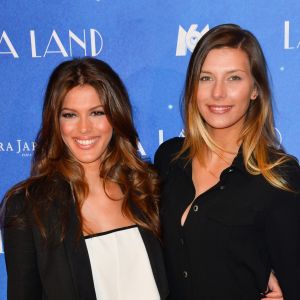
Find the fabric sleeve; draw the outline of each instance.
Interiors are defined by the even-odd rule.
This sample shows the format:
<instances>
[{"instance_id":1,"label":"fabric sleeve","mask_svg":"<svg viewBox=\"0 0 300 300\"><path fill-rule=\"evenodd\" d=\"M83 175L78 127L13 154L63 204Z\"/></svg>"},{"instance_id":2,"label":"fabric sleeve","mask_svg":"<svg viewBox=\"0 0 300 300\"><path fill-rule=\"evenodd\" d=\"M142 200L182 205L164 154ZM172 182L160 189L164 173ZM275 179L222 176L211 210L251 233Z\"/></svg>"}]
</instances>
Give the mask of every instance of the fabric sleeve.
<instances>
[{"instance_id":1,"label":"fabric sleeve","mask_svg":"<svg viewBox=\"0 0 300 300\"><path fill-rule=\"evenodd\" d=\"M24 195L19 194L13 196L7 200L6 207L5 220L3 234L4 250L7 273L8 278L7 287L7 300L38 300L42 299L42 288L37 264L36 253L32 230L30 226L30 223L24 212ZM21 227L12 225L10 223L15 215L20 215L24 216L24 226Z\"/></svg>"},{"instance_id":2,"label":"fabric sleeve","mask_svg":"<svg viewBox=\"0 0 300 300\"><path fill-rule=\"evenodd\" d=\"M270 200L271 205L266 218L266 237L270 255L272 267L280 284L285 300L299 300L300 268L300 195L299 191L300 181L300 172L298 166L291 178L293 188L297 191L294 193L290 192L278 191L278 195L282 195Z\"/></svg>"},{"instance_id":3,"label":"fabric sleeve","mask_svg":"<svg viewBox=\"0 0 300 300\"><path fill-rule=\"evenodd\" d=\"M159 174L160 177L162 181L165 179L168 174L170 165L172 160L174 157L178 152L180 150L183 143L183 138L173 138L169 140L160 145L155 154L154 159L154 165Z\"/></svg>"}]
</instances>

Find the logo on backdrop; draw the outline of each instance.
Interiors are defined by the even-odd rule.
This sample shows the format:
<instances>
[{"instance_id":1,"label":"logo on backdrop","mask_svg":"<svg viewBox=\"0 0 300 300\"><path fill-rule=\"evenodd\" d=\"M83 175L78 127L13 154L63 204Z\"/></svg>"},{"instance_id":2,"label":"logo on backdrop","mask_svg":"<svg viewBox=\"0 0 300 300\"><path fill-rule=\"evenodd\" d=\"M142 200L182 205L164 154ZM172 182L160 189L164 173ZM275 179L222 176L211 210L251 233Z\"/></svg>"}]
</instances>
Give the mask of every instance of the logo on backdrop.
<instances>
[{"instance_id":1,"label":"logo on backdrop","mask_svg":"<svg viewBox=\"0 0 300 300\"><path fill-rule=\"evenodd\" d=\"M1 231L0 233L0 253L4 253L3 248L2 238Z\"/></svg>"},{"instance_id":2,"label":"logo on backdrop","mask_svg":"<svg viewBox=\"0 0 300 300\"><path fill-rule=\"evenodd\" d=\"M164 131L163 129L159 129L158 132L158 137L157 142L158 140L158 146L160 145L166 140L164 135ZM138 144L138 149L142 157L148 157L147 153L145 149L142 145L140 141ZM282 139L282 135L278 128L275 128L276 133L278 140L278 147L280 147L282 143L283 137ZM184 129L183 129L176 135L179 137L185 137Z\"/></svg>"},{"instance_id":3,"label":"logo on backdrop","mask_svg":"<svg viewBox=\"0 0 300 300\"><path fill-rule=\"evenodd\" d=\"M295 49L296 49L300 48L300 40L295 39L295 37L293 33L292 27L290 23L290 21L285 21L284 24L284 49L290 50Z\"/></svg>"},{"instance_id":4,"label":"logo on backdrop","mask_svg":"<svg viewBox=\"0 0 300 300\"><path fill-rule=\"evenodd\" d=\"M275 130L277 137L279 143L278 148L281 146L283 138L282 139L282 135L278 128L275 128Z\"/></svg>"},{"instance_id":5,"label":"logo on backdrop","mask_svg":"<svg viewBox=\"0 0 300 300\"><path fill-rule=\"evenodd\" d=\"M69 30L63 33L53 30L49 35L45 37L45 34L35 30L30 30L28 33L28 45L30 49L27 55L29 55L33 58L43 58L53 54L60 55L63 57L72 57L74 52L76 51L76 55L97 57L101 52L103 48L103 38L99 31L92 29L87 30L83 29L80 33ZM20 58L24 53L24 49L19 49L15 42L16 36L10 36L8 32L4 30L5 31L0 32L0 55L8 55L14 58Z\"/></svg>"},{"instance_id":6,"label":"logo on backdrop","mask_svg":"<svg viewBox=\"0 0 300 300\"><path fill-rule=\"evenodd\" d=\"M33 141L27 141L20 139L15 139L17 140L6 142L1 142L0 140L0 156L2 152L3 153L14 153L23 157L31 157L36 147L36 143Z\"/></svg>"},{"instance_id":7,"label":"logo on backdrop","mask_svg":"<svg viewBox=\"0 0 300 300\"><path fill-rule=\"evenodd\" d=\"M140 141L138 143L138 150L143 160L146 161L151 162L151 159L147 152ZM164 134L164 130L163 129L159 129L158 132L158 136L156 150L158 147L158 146L162 144L165 140ZM180 137L184 137L184 130L180 130L182 131L176 136Z\"/></svg>"},{"instance_id":8,"label":"logo on backdrop","mask_svg":"<svg viewBox=\"0 0 300 300\"><path fill-rule=\"evenodd\" d=\"M200 31L196 30L198 29L198 25L196 24L191 24L188 30L185 30L180 24L179 26L177 43L176 52L176 56L186 56L188 50L192 53L197 43L204 34L209 30L209 26L208 24L203 27Z\"/></svg>"},{"instance_id":9,"label":"logo on backdrop","mask_svg":"<svg viewBox=\"0 0 300 300\"><path fill-rule=\"evenodd\" d=\"M36 147L36 142L32 141L28 141L20 139L16 139L15 141L3 142L0 141L0 156L2 152L3 153L14 153L22 156L23 157L31 157ZM165 141L164 132L163 128L158 130L157 141L157 147ZM145 149L142 144L140 140L138 143L138 152L139 150L141 156L143 157L148 156L146 149ZM282 142L282 135L280 131L276 128L275 129L277 134L278 140L281 145ZM179 137L184 137L184 130L182 130L176 135Z\"/></svg>"}]
</instances>

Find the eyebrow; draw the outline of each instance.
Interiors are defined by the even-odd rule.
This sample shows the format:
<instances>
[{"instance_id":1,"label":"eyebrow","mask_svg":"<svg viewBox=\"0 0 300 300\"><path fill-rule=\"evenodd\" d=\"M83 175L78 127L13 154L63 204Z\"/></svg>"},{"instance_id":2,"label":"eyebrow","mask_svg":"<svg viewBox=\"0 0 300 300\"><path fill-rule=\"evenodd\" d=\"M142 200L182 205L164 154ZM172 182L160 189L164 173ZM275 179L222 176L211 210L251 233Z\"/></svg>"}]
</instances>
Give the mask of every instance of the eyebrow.
<instances>
[{"instance_id":1,"label":"eyebrow","mask_svg":"<svg viewBox=\"0 0 300 300\"><path fill-rule=\"evenodd\" d=\"M90 111L100 108L104 108L104 105L100 104L101 105L98 105L89 109L89 111ZM62 107L61 111L66 110L72 111L76 111L76 109L74 109L66 107Z\"/></svg>"},{"instance_id":2,"label":"eyebrow","mask_svg":"<svg viewBox=\"0 0 300 300\"><path fill-rule=\"evenodd\" d=\"M246 73L247 72L246 70L238 69L235 69L228 71L225 73L229 74L237 72L242 72ZM209 71L203 70L199 73L201 74L202 73L210 74L212 74L214 73Z\"/></svg>"}]
</instances>

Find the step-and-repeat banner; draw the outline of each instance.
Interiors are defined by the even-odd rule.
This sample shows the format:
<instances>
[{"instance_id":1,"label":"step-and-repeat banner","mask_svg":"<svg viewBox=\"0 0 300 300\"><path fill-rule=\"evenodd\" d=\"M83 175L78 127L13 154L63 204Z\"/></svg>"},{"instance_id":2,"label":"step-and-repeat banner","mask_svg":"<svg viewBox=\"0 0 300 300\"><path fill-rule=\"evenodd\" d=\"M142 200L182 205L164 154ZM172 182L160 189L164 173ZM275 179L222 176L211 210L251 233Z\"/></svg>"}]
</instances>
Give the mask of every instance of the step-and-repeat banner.
<instances>
[{"instance_id":1,"label":"step-and-repeat banner","mask_svg":"<svg viewBox=\"0 0 300 300\"><path fill-rule=\"evenodd\" d=\"M73 57L91 56L107 61L120 75L127 87L133 104L135 123L139 133L141 154L147 159L152 159L155 151L161 142L174 136L182 135L182 123L179 106L188 61L196 43L209 28L222 23L236 23L253 32L260 41L266 56L272 78L277 133L287 151L300 159L300 98L299 94L300 78L300 2L296 0L259 1L221 0L210 1L202 0L129 0L74 0L28 1L18 0L6 1L2 0L0 4L0 168L0 195L1 199L9 187L28 176L31 158L35 148L35 139L41 120L41 111L44 91L50 73L57 64ZM3 249L0 245L0 299L6 299L6 276Z\"/></svg>"}]
</instances>

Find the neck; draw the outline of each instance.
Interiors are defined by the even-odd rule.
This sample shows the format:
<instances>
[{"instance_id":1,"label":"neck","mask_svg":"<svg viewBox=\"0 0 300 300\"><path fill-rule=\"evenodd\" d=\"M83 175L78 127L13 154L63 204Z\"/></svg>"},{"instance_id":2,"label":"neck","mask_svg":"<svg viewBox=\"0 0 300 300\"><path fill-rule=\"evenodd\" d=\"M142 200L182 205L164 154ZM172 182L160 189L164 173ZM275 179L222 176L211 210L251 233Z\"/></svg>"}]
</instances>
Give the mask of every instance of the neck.
<instances>
[{"instance_id":1,"label":"neck","mask_svg":"<svg viewBox=\"0 0 300 300\"><path fill-rule=\"evenodd\" d=\"M240 146L239 135L235 132L231 130L219 129L210 130L210 135L214 141L218 146L217 150L212 150L206 146L206 150L203 156L204 160L203 159L203 163L206 167L211 164L220 164L224 167L227 167L231 165L238 152Z\"/></svg>"},{"instance_id":2,"label":"neck","mask_svg":"<svg viewBox=\"0 0 300 300\"><path fill-rule=\"evenodd\" d=\"M204 166L209 167L210 165L219 164L225 167L229 167L234 159L237 153L238 152L226 151L220 151L219 153L212 151L211 150L207 148L205 152L206 152L204 156Z\"/></svg>"},{"instance_id":3,"label":"neck","mask_svg":"<svg viewBox=\"0 0 300 300\"><path fill-rule=\"evenodd\" d=\"M240 135L240 131L237 131L225 129L212 129L214 130L209 130L210 135L215 142L221 149L220 148L220 153L221 155L232 154L236 155L238 151L241 144L241 142L239 139Z\"/></svg>"},{"instance_id":4,"label":"neck","mask_svg":"<svg viewBox=\"0 0 300 300\"><path fill-rule=\"evenodd\" d=\"M89 188L90 189L91 189L96 186L98 186L100 181L101 181L100 176L100 170L99 165L84 165L85 178L88 184Z\"/></svg>"},{"instance_id":5,"label":"neck","mask_svg":"<svg viewBox=\"0 0 300 300\"><path fill-rule=\"evenodd\" d=\"M87 165L89 166L84 166L85 176L89 189L89 196L92 195L96 195L103 194L104 188L103 184L103 180L100 176L100 169L99 165ZM119 200L123 199L123 194L118 184L115 183L111 181L106 181L105 184L105 191L106 195L109 195L112 199Z\"/></svg>"}]
</instances>

